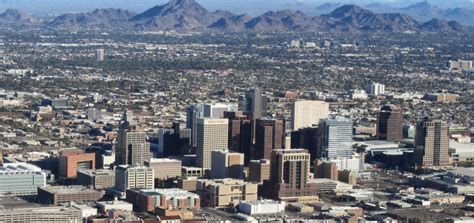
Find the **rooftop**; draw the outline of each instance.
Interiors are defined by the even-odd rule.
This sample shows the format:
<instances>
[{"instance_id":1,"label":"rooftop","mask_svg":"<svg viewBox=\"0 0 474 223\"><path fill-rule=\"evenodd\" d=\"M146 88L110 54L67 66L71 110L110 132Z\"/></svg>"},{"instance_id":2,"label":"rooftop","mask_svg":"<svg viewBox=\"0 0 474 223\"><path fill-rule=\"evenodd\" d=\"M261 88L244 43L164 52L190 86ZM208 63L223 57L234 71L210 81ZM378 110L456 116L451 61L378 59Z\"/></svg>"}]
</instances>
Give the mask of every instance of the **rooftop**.
<instances>
[{"instance_id":1,"label":"rooftop","mask_svg":"<svg viewBox=\"0 0 474 223\"><path fill-rule=\"evenodd\" d=\"M149 196L158 196L162 195L168 197L168 198L172 197L176 199L186 199L192 197L190 198L198 199L199 197L198 195L181 189L175 188L168 188L164 189L142 189L138 190L140 193L145 194Z\"/></svg>"},{"instance_id":2,"label":"rooftop","mask_svg":"<svg viewBox=\"0 0 474 223\"><path fill-rule=\"evenodd\" d=\"M167 158L152 158L147 162L152 163L158 163L173 162L181 162L180 160Z\"/></svg>"},{"instance_id":3,"label":"rooftop","mask_svg":"<svg viewBox=\"0 0 474 223\"><path fill-rule=\"evenodd\" d=\"M43 171L38 167L34 165L26 163L6 163L2 166L0 166L0 175L15 174L22 174L35 172L39 172Z\"/></svg>"},{"instance_id":4,"label":"rooftop","mask_svg":"<svg viewBox=\"0 0 474 223\"><path fill-rule=\"evenodd\" d=\"M111 170L103 169L92 170L90 169L82 169L77 171L87 175L92 176L104 176L106 175L113 176L115 175L115 171Z\"/></svg>"},{"instance_id":5,"label":"rooftop","mask_svg":"<svg viewBox=\"0 0 474 223\"><path fill-rule=\"evenodd\" d=\"M40 188L51 193L60 194L82 193L95 193L99 191L97 191L84 186L73 185L71 186L52 186L42 187Z\"/></svg>"}]
</instances>

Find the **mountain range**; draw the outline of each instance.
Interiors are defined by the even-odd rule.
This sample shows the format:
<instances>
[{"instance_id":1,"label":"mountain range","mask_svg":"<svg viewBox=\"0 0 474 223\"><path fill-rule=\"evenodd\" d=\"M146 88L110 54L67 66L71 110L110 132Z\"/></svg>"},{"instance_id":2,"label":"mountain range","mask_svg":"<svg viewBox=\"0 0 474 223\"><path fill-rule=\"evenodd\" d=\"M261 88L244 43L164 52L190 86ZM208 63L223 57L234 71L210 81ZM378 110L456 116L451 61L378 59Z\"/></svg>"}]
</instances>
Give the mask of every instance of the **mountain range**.
<instances>
[{"instance_id":1,"label":"mountain range","mask_svg":"<svg viewBox=\"0 0 474 223\"><path fill-rule=\"evenodd\" d=\"M51 21L42 21L24 13L14 10L8 10L0 15L0 24L42 26L57 28L92 28L103 27L116 28L123 27L147 30L175 30L180 32L195 31L227 31L231 32L252 31L313 31L336 32L395 32L418 31L441 32L457 32L465 30L464 26L455 21L447 21L436 18L426 22L420 22L403 13L377 13L360 7L356 5L342 5L329 13L318 16L308 16L300 11L288 10L270 11L256 17L252 17L246 14L236 15L230 12L221 10L209 11L194 0L172 0L166 4L156 6L137 14L126 10L116 9L97 9L88 13L72 13L60 15Z\"/></svg>"}]
</instances>

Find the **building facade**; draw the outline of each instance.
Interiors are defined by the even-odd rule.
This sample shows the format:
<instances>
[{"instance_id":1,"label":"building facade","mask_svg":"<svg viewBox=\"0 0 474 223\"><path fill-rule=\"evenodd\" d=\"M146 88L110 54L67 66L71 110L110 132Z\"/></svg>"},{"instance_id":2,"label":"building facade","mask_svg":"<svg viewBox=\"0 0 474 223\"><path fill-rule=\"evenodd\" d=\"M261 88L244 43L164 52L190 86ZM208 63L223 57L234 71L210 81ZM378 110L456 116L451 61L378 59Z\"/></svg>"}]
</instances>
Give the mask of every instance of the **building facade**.
<instances>
[{"instance_id":1,"label":"building facade","mask_svg":"<svg viewBox=\"0 0 474 223\"><path fill-rule=\"evenodd\" d=\"M60 205L64 204L68 204L72 202L77 203L94 203L100 199L104 196L104 192L100 192L96 190L90 189L88 187L75 185L73 186L56 186L38 187L38 194L37 198L40 203L45 204Z\"/></svg>"},{"instance_id":2,"label":"building facade","mask_svg":"<svg viewBox=\"0 0 474 223\"><path fill-rule=\"evenodd\" d=\"M173 210L178 209L193 209L200 208L200 197L196 194L189 192L185 190L173 188L165 189L131 189L127 190L126 200L130 203L134 204L138 211L144 211L153 212L156 208L165 209L169 209Z\"/></svg>"},{"instance_id":3,"label":"building facade","mask_svg":"<svg viewBox=\"0 0 474 223\"><path fill-rule=\"evenodd\" d=\"M28 195L37 194L37 187L44 187L46 184L46 173L38 167L31 164L23 163L6 163L2 166L0 166L0 195Z\"/></svg>"},{"instance_id":4,"label":"building facade","mask_svg":"<svg viewBox=\"0 0 474 223\"><path fill-rule=\"evenodd\" d=\"M314 125L318 125L320 120L323 119L328 118L329 112L329 103L323 101L307 100L305 101L297 101L292 104L291 113L291 125L293 131L297 130L301 128L310 127Z\"/></svg>"},{"instance_id":5,"label":"building facade","mask_svg":"<svg viewBox=\"0 0 474 223\"><path fill-rule=\"evenodd\" d=\"M81 185L87 186L91 186L95 189L99 190L113 188L115 185L115 171L113 170L99 169L97 170L78 170L77 175L77 182Z\"/></svg>"},{"instance_id":6,"label":"building facade","mask_svg":"<svg viewBox=\"0 0 474 223\"><path fill-rule=\"evenodd\" d=\"M197 141L196 152L197 156L196 159L196 163L199 167L206 168L211 168L212 159L211 154L213 150L220 150L227 149L228 143L228 119L222 119L201 118L197 120Z\"/></svg>"},{"instance_id":7,"label":"building facade","mask_svg":"<svg viewBox=\"0 0 474 223\"><path fill-rule=\"evenodd\" d=\"M230 206L235 207L239 202L243 200L248 201L254 201L258 199L257 184L235 179L229 179L209 180L201 179L197 181L197 192L201 198L203 206L210 207L223 207Z\"/></svg>"},{"instance_id":8,"label":"building facade","mask_svg":"<svg viewBox=\"0 0 474 223\"><path fill-rule=\"evenodd\" d=\"M261 159L263 160L254 160L250 161L249 166L249 172L248 181L253 182L260 184L261 184L266 180L270 179L270 160L266 159Z\"/></svg>"},{"instance_id":9,"label":"building facade","mask_svg":"<svg viewBox=\"0 0 474 223\"><path fill-rule=\"evenodd\" d=\"M86 153L81 150L64 150L59 157L59 175L64 178L73 179L77 177L77 171L81 169L95 169L96 163L96 153Z\"/></svg>"},{"instance_id":10,"label":"building facade","mask_svg":"<svg viewBox=\"0 0 474 223\"><path fill-rule=\"evenodd\" d=\"M416 127L415 142L415 162L416 166L425 168L440 167L447 167L452 165L449 155L449 147L448 124L440 120L431 120L425 118L424 120L418 123Z\"/></svg>"},{"instance_id":11,"label":"building facade","mask_svg":"<svg viewBox=\"0 0 474 223\"><path fill-rule=\"evenodd\" d=\"M228 150L217 150L212 152L212 161L211 174L211 178L215 179L232 178L239 179L243 179L244 169L244 154L235 152L232 152Z\"/></svg>"},{"instance_id":12,"label":"building facade","mask_svg":"<svg viewBox=\"0 0 474 223\"><path fill-rule=\"evenodd\" d=\"M320 137L319 150L320 154L318 158L327 158L331 159L336 158L348 158L352 157L352 143L353 123L351 119L346 119L341 117L333 118L322 120L319 126Z\"/></svg>"},{"instance_id":13,"label":"building facade","mask_svg":"<svg viewBox=\"0 0 474 223\"><path fill-rule=\"evenodd\" d=\"M121 165L116 167L116 174L115 188L120 191L124 192L128 189L132 188L143 189L154 189L154 172L153 168L142 166L135 166Z\"/></svg>"},{"instance_id":14,"label":"building facade","mask_svg":"<svg viewBox=\"0 0 474 223\"><path fill-rule=\"evenodd\" d=\"M164 180L171 178L176 178L181 176L182 174L182 161L176 159L162 158L153 158L145 162L145 166L149 167L153 169L154 169L154 177L155 179Z\"/></svg>"},{"instance_id":15,"label":"building facade","mask_svg":"<svg viewBox=\"0 0 474 223\"><path fill-rule=\"evenodd\" d=\"M33 207L29 208L2 209L0 209L0 222L27 222L50 223L79 223L83 222L81 210L77 208L73 207Z\"/></svg>"},{"instance_id":16,"label":"building facade","mask_svg":"<svg viewBox=\"0 0 474 223\"><path fill-rule=\"evenodd\" d=\"M257 119L256 123L255 146L255 151L256 159L270 159L272 151L285 148L285 130L286 125L284 120L271 119L265 118Z\"/></svg>"},{"instance_id":17,"label":"building facade","mask_svg":"<svg viewBox=\"0 0 474 223\"><path fill-rule=\"evenodd\" d=\"M244 158L245 164L248 164L251 156L251 150L253 142L253 132L252 134L253 126L252 113L248 112L225 112L224 117L229 119L228 144L229 144L228 148L233 151L245 154Z\"/></svg>"},{"instance_id":18,"label":"building facade","mask_svg":"<svg viewBox=\"0 0 474 223\"><path fill-rule=\"evenodd\" d=\"M150 144L146 140L146 133L142 132L137 129L137 123L133 114L131 111L126 111L123 116L122 119L117 137L116 156L116 163L119 165L144 165L144 161L152 158L152 154L150 151Z\"/></svg>"},{"instance_id":19,"label":"building facade","mask_svg":"<svg viewBox=\"0 0 474 223\"><path fill-rule=\"evenodd\" d=\"M393 105L386 105L382 107L378 115L377 133L376 134L378 140L385 140L392 141L399 140L403 139L403 111L400 107Z\"/></svg>"}]
</instances>

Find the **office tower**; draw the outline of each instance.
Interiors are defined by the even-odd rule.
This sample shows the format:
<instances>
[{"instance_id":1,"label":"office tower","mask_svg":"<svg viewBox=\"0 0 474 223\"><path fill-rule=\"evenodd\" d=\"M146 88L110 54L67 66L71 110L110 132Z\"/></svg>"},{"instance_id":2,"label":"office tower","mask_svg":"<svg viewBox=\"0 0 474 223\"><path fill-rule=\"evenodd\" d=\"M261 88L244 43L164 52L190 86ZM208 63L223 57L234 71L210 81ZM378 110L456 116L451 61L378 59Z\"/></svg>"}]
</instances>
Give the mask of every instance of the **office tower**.
<instances>
[{"instance_id":1,"label":"office tower","mask_svg":"<svg viewBox=\"0 0 474 223\"><path fill-rule=\"evenodd\" d=\"M84 151L75 149L73 150L65 150L61 151L61 155L59 157L59 166L58 168L59 172L59 176L70 179L73 179L77 177L77 170L82 169L95 169L96 164L95 163L96 153L85 153Z\"/></svg>"},{"instance_id":2,"label":"office tower","mask_svg":"<svg viewBox=\"0 0 474 223\"><path fill-rule=\"evenodd\" d=\"M120 165L116 167L116 174L115 186L118 191L124 192L128 189L136 189L134 188L143 189L154 189L154 171L152 167L138 166Z\"/></svg>"},{"instance_id":3,"label":"office tower","mask_svg":"<svg viewBox=\"0 0 474 223\"><path fill-rule=\"evenodd\" d=\"M301 128L310 127L314 125L318 125L320 120L323 119L328 118L329 112L329 103L323 101L307 100L305 101L297 101L292 104L291 113L291 127L293 131L297 130Z\"/></svg>"},{"instance_id":4,"label":"office tower","mask_svg":"<svg viewBox=\"0 0 474 223\"><path fill-rule=\"evenodd\" d=\"M418 123L416 127L415 144L415 159L416 165L424 168L439 167L446 167L452 165L448 152L449 143L448 128L448 124L440 120L431 120L427 118Z\"/></svg>"},{"instance_id":5,"label":"office tower","mask_svg":"<svg viewBox=\"0 0 474 223\"><path fill-rule=\"evenodd\" d=\"M247 112L225 112L224 117L229 119L229 124L228 139L229 149L233 151L239 152L244 154L245 164L248 164L251 156L251 151L253 139L252 128L252 122L253 124L251 113Z\"/></svg>"},{"instance_id":6,"label":"office tower","mask_svg":"<svg viewBox=\"0 0 474 223\"><path fill-rule=\"evenodd\" d=\"M308 182L310 175L310 155L305 149L293 149L289 150L274 150L272 153L270 175L270 180L264 181L264 193L270 198L290 202L308 201L312 200L316 201L318 199L316 195L316 188L314 184Z\"/></svg>"},{"instance_id":7,"label":"office tower","mask_svg":"<svg viewBox=\"0 0 474 223\"><path fill-rule=\"evenodd\" d=\"M199 167L206 168L211 168L211 161L212 163L211 155L212 150L220 150L227 149L228 143L228 120L226 119L198 118L197 122L196 155L197 153L196 162Z\"/></svg>"},{"instance_id":8,"label":"office tower","mask_svg":"<svg viewBox=\"0 0 474 223\"><path fill-rule=\"evenodd\" d=\"M133 114L131 111L126 111L123 116L119 129L117 138L116 155L116 163L119 165L143 165L145 160L151 159L152 155L150 151L150 144L146 140L146 133L142 132L137 129L137 123Z\"/></svg>"},{"instance_id":9,"label":"office tower","mask_svg":"<svg viewBox=\"0 0 474 223\"><path fill-rule=\"evenodd\" d=\"M338 171L338 180L345 183L352 185L356 185L357 183L357 173L356 171L346 170L342 170Z\"/></svg>"},{"instance_id":10,"label":"office tower","mask_svg":"<svg viewBox=\"0 0 474 223\"><path fill-rule=\"evenodd\" d=\"M238 111L237 105L220 103L215 103L213 104L205 104L204 107L204 117L217 118L223 118L225 112L233 112Z\"/></svg>"},{"instance_id":11,"label":"office tower","mask_svg":"<svg viewBox=\"0 0 474 223\"><path fill-rule=\"evenodd\" d=\"M377 134L377 140L386 140L390 141L399 140L403 139L403 111L400 107L393 105L386 105L382 107L378 115Z\"/></svg>"},{"instance_id":12,"label":"office tower","mask_svg":"<svg viewBox=\"0 0 474 223\"><path fill-rule=\"evenodd\" d=\"M244 163L244 154L235 152L232 152L228 150L217 150L212 152L211 178L216 179L232 178L239 179L243 179Z\"/></svg>"},{"instance_id":13,"label":"office tower","mask_svg":"<svg viewBox=\"0 0 474 223\"><path fill-rule=\"evenodd\" d=\"M295 131L291 132L291 148L302 148L308 150L311 156L311 160L315 160L318 156L318 141L319 133L317 125L312 127L302 128Z\"/></svg>"},{"instance_id":14,"label":"office tower","mask_svg":"<svg viewBox=\"0 0 474 223\"><path fill-rule=\"evenodd\" d=\"M91 186L92 188L100 190L105 189L113 188L115 185L115 172L116 171L112 170L98 169L100 170L78 170L77 173L77 180L78 184L86 186Z\"/></svg>"},{"instance_id":15,"label":"office tower","mask_svg":"<svg viewBox=\"0 0 474 223\"><path fill-rule=\"evenodd\" d=\"M25 163L5 163L4 166L0 166L0 195L32 195L37 193L37 187L45 186L46 182L46 173L38 167L31 164Z\"/></svg>"},{"instance_id":16,"label":"office tower","mask_svg":"<svg viewBox=\"0 0 474 223\"><path fill-rule=\"evenodd\" d=\"M179 160L166 158L162 158L156 159L157 158L153 158L145 162L145 166L153 168L154 170L155 176L154 174L155 179L164 180L171 178L176 178L181 176L182 166L182 162Z\"/></svg>"},{"instance_id":17,"label":"office tower","mask_svg":"<svg viewBox=\"0 0 474 223\"><path fill-rule=\"evenodd\" d=\"M368 94L375 96L381 95L385 94L385 85L373 82L368 85L366 90Z\"/></svg>"},{"instance_id":18,"label":"office tower","mask_svg":"<svg viewBox=\"0 0 474 223\"><path fill-rule=\"evenodd\" d=\"M241 200L250 201L254 201L258 199L258 188L257 184L249 182L244 181L239 179L216 179L214 180L198 179L197 184L196 192L201 198L203 206L210 207L223 207L236 206Z\"/></svg>"},{"instance_id":19,"label":"office tower","mask_svg":"<svg viewBox=\"0 0 474 223\"><path fill-rule=\"evenodd\" d=\"M270 160L266 159L261 159L263 160L251 160L249 164L249 174L248 181L253 182L260 184L264 182L265 180L269 180L270 178Z\"/></svg>"},{"instance_id":20,"label":"office tower","mask_svg":"<svg viewBox=\"0 0 474 223\"><path fill-rule=\"evenodd\" d=\"M270 159L272 150L283 149L285 145L285 120L280 120L265 118L260 118L262 119L257 119L256 123L255 144L255 153L257 159Z\"/></svg>"},{"instance_id":21,"label":"office tower","mask_svg":"<svg viewBox=\"0 0 474 223\"><path fill-rule=\"evenodd\" d=\"M319 147L320 156L316 158L338 159L339 158L352 158L352 143L353 123L351 119L347 119L340 117L336 117L322 120L319 125L320 138Z\"/></svg>"},{"instance_id":22,"label":"office tower","mask_svg":"<svg viewBox=\"0 0 474 223\"><path fill-rule=\"evenodd\" d=\"M187 117L186 128L192 129L191 130L191 145L196 148L197 126L197 120L200 118L204 118L206 117L204 112L205 108L205 104L194 104L187 108Z\"/></svg>"},{"instance_id":23,"label":"office tower","mask_svg":"<svg viewBox=\"0 0 474 223\"><path fill-rule=\"evenodd\" d=\"M262 117L266 117L267 113L267 107L268 99L266 96L262 96L262 92L259 88L255 88L246 92L244 96L240 96L239 99L239 110L241 111L252 112L254 120L258 119Z\"/></svg>"},{"instance_id":24,"label":"office tower","mask_svg":"<svg viewBox=\"0 0 474 223\"><path fill-rule=\"evenodd\" d=\"M314 163L314 177L317 178L325 178L335 180L337 181L338 179L338 168L336 163L330 162L326 162L323 160L315 160Z\"/></svg>"},{"instance_id":25,"label":"office tower","mask_svg":"<svg viewBox=\"0 0 474 223\"><path fill-rule=\"evenodd\" d=\"M97 49L96 52L96 58L97 62L101 62L104 61L105 57L105 50L103 49Z\"/></svg>"}]
</instances>

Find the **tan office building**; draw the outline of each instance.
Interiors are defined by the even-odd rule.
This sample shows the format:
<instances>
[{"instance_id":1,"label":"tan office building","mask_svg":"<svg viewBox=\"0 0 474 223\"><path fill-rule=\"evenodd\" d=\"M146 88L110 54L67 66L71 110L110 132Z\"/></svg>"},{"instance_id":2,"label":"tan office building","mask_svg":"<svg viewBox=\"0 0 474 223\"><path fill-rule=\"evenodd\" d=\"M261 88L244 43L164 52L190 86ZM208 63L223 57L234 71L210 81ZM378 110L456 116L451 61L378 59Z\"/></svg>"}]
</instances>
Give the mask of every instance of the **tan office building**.
<instances>
[{"instance_id":1,"label":"tan office building","mask_svg":"<svg viewBox=\"0 0 474 223\"><path fill-rule=\"evenodd\" d=\"M213 150L222 150L227 149L228 145L228 119L199 118L197 121L197 128L196 151L197 155L196 162L199 167L206 168L211 168L212 159L211 154Z\"/></svg>"},{"instance_id":2,"label":"tan office building","mask_svg":"<svg viewBox=\"0 0 474 223\"><path fill-rule=\"evenodd\" d=\"M162 158L152 158L152 159L145 161L145 166L149 167L153 169L154 169L154 177L155 179L164 180L171 178L181 177L182 173L182 161L176 159Z\"/></svg>"},{"instance_id":3,"label":"tan office building","mask_svg":"<svg viewBox=\"0 0 474 223\"><path fill-rule=\"evenodd\" d=\"M301 128L310 127L314 125L318 125L320 119L324 119L328 117L329 113L329 103L323 101L307 100L302 101L297 101L293 103L291 113L291 123L293 131L297 130Z\"/></svg>"},{"instance_id":4,"label":"tan office building","mask_svg":"<svg viewBox=\"0 0 474 223\"><path fill-rule=\"evenodd\" d=\"M133 189L154 189L154 171L152 168L143 166L135 166L121 165L116 167L116 180L115 186L118 191L124 192L128 189L132 188Z\"/></svg>"},{"instance_id":5,"label":"tan office building","mask_svg":"<svg viewBox=\"0 0 474 223\"><path fill-rule=\"evenodd\" d=\"M257 184L235 179L230 179L208 180L202 179L197 181L197 192L200 196L203 203L202 206L213 207L217 207L234 206L238 205L240 201L256 201L258 198L258 193Z\"/></svg>"},{"instance_id":6,"label":"tan office building","mask_svg":"<svg viewBox=\"0 0 474 223\"><path fill-rule=\"evenodd\" d=\"M216 179L230 178L241 179L243 178L244 162L244 154L235 152L232 152L228 150L218 150L216 151L212 151L212 161L211 174L211 178Z\"/></svg>"}]
</instances>

